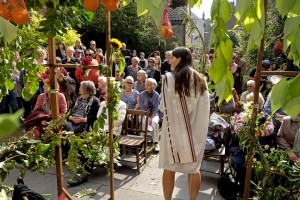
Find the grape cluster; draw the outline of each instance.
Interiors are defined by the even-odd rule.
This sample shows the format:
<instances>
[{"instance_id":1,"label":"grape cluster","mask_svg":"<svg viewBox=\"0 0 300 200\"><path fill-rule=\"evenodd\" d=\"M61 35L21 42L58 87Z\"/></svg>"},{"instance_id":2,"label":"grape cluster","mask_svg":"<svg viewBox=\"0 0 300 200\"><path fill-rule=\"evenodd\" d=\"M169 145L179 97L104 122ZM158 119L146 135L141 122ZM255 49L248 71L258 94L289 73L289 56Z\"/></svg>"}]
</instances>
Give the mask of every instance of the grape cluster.
<instances>
[{"instance_id":1,"label":"grape cluster","mask_svg":"<svg viewBox=\"0 0 300 200\"><path fill-rule=\"evenodd\" d=\"M170 3L170 5L169 6L174 9L177 7L186 6L187 4L187 0L171 0Z\"/></svg>"}]
</instances>

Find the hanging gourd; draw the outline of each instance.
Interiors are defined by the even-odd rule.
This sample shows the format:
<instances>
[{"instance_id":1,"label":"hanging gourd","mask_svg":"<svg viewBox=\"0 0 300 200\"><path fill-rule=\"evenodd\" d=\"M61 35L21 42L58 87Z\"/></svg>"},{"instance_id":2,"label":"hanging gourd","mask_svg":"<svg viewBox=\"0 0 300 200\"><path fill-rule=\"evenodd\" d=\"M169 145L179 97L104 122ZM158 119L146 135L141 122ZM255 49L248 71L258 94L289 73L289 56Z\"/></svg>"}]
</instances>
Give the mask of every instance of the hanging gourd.
<instances>
[{"instance_id":1,"label":"hanging gourd","mask_svg":"<svg viewBox=\"0 0 300 200\"><path fill-rule=\"evenodd\" d=\"M99 5L98 0L84 0L84 1L83 3L86 10L93 12L96 10L97 10L97 9Z\"/></svg>"},{"instance_id":2,"label":"hanging gourd","mask_svg":"<svg viewBox=\"0 0 300 200\"><path fill-rule=\"evenodd\" d=\"M0 16L7 20L11 19L10 18L10 14L8 8L4 5L3 4L1 1L0 6Z\"/></svg>"},{"instance_id":3,"label":"hanging gourd","mask_svg":"<svg viewBox=\"0 0 300 200\"><path fill-rule=\"evenodd\" d=\"M16 24L22 25L27 23L29 20L29 14L25 4L24 0L7 0L4 6L9 12L9 18L7 14L7 18L9 19Z\"/></svg>"},{"instance_id":4,"label":"hanging gourd","mask_svg":"<svg viewBox=\"0 0 300 200\"><path fill-rule=\"evenodd\" d=\"M28 9L20 8L16 7L18 8L13 8L11 11L11 21L17 24L22 25L27 23L29 19L29 15L27 10Z\"/></svg>"},{"instance_id":5,"label":"hanging gourd","mask_svg":"<svg viewBox=\"0 0 300 200\"><path fill-rule=\"evenodd\" d=\"M104 5L106 9L110 11L114 11L117 10L118 6L120 2L120 0L101 0L102 4Z\"/></svg>"},{"instance_id":6,"label":"hanging gourd","mask_svg":"<svg viewBox=\"0 0 300 200\"><path fill-rule=\"evenodd\" d=\"M161 23L161 26L159 30L160 35L166 39L172 38L173 34L171 23L168 17L168 13L169 9L168 3L166 3L165 6L163 16Z\"/></svg>"}]
</instances>

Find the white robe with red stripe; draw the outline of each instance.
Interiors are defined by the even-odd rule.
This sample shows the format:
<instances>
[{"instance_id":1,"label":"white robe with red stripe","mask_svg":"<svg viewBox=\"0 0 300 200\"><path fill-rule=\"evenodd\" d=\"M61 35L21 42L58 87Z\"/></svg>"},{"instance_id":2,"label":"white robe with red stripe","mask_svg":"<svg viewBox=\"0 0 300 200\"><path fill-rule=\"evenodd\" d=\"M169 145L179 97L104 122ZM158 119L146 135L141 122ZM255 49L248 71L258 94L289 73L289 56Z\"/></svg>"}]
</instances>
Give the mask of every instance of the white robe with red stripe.
<instances>
[{"instance_id":1,"label":"white robe with red stripe","mask_svg":"<svg viewBox=\"0 0 300 200\"><path fill-rule=\"evenodd\" d=\"M207 89L201 96L199 92L195 97L194 90L191 90L191 97L181 97L175 93L175 81L171 72L166 74L167 81L164 77L161 96L160 109L164 114L161 139L160 144L160 150L159 167L172 171L187 173L198 173L202 162L205 145L205 139L207 135L209 115L209 97ZM193 83L192 77L190 82Z\"/></svg>"}]
</instances>

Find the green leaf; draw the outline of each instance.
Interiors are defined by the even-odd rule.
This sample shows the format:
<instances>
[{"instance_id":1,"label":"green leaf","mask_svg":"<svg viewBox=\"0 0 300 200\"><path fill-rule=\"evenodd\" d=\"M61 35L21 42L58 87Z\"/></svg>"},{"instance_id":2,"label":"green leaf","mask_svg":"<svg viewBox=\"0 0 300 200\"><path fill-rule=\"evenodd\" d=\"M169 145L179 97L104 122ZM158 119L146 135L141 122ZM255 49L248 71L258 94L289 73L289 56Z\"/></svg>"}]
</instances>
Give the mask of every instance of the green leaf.
<instances>
[{"instance_id":1,"label":"green leaf","mask_svg":"<svg viewBox=\"0 0 300 200\"><path fill-rule=\"evenodd\" d=\"M294 6L296 2L296 0L276 0L276 6L278 11L281 15L283 17L289 13L292 9Z\"/></svg>"},{"instance_id":2,"label":"green leaf","mask_svg":"<svg viewBox=\"0 0 300 200\"><path fill-rule=\"evenodd\" d=\"M36 150L38 154L42 155L49 150L50 146L50 144L44 144L40 143L36 146Z\"/></svg>"},{"instance_id":3,"label":"green leaf","mask_svg":"<svg viewBox=\"0 0 300 200\"><path fill-rule=\"evenodd\" d=\"M59 0L53 0L54 6L55 9L58 4L59 6Z\"/></svg>"},{"instance_id":4,"label":"green leaf","mask_svg":"<svg viewBox=\"0 0 300 200\"><path fill-rule=\"evenodd\" d=\"M7 20L3 18L0 15L0 38L3 37L4 37L4 40L10 44L11 42L17 38L17 28L11 23Z\"/></svg>"},{"instance_id":5,"label":"green leaf","mask_svg":"<svg viewBox=\"0 0 300 200\"><path fill-rule=\"evenodd\" d=\"M230 20L231 16L232 16L231 12L232 10L231 5L228 0L219 0L221 5L220 6L220 10L219 10L221 17L224 21L224 22L228 22L226 21Z\"/></svg>"},{"instance_id":6,"label":"green leaf","mask_svg":"<svg viewBox=\"0 0 300 200\"><path fill-rule=\"evenodd\" d=\"M23 112L23 110L20 110L13 114L1 114L0 117L0 137L3 137L9 135L15 131L20 125L20 117L22 116Z\"/></svg>"},{"instance_id":7,"label":"green leaf","mask_svg":"<svg viewBox=\"0 0 300 200\"><path fill-rule=\"evenodd\" d=\"M188 3L191 8L195 6L193 5L196 5L199 9L202 2L202 0L188 0Z\"/></svg>"},{"instance_id":8,"label":"green leaf","mask_svg":"<svg viewBox=\"0 0 300 200\"><path fill-rule=\"evenodd\" d=\"M286 78L281 80L277 83L277 84L273 86L271 96L271 101L272 115L274 115L274 114L278 109L282 108L283 103L286 95L288 84L288 82Z\"/></svg>"},{"instance_id":9,"label":"green leaf","mask_svg":"<svg viewBox=\"0 0 300 200\"><path fill-rule=\"evenodd\" d=\"M237 7L235 14L236 19L239 21L241 21L244 17L245 13L250 9L252 9L253 5L253 1L252 0L249 0L245 1L240 1Z\"/></svg>"},{"instance_id":10,"label":"green leaf","mask_svg":"<svg viewBox=\"0 0 300 200\"><path fill-rule=\"evenodd\" d=\"M5 85L8 90L13 90L14 86L14 83L10 80L7 79L5 82Z\"/></svg>"},{"instance_id":11,"label":"green leaf","mask_svg":"<svg viewBox=\"0 0 300 200\"><path fill-rule=\"evenodd\" d=\"M9 198L8 198L4 189L1 189L0 198L2 200L9 200Z\"/></svg>"}]
</instances>

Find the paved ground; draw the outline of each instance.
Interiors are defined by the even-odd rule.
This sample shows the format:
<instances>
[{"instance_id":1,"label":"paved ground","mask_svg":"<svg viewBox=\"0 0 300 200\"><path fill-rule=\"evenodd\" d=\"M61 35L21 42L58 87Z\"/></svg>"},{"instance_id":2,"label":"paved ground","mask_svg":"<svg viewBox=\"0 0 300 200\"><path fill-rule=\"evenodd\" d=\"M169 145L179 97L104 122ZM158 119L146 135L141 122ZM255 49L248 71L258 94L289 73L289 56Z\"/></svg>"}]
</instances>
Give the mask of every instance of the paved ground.
<instances>
[{"instance_id":1,"label":"paved ground","mask_svg":"<svg viewBox=\"0 0 300 200\"><path fill-rule=\"evenodd\" d=\"M115 174L115 200L163 200L162 179L162 170L158 168L158 155L153 155L150 161L143 167L140 175L136 174L136 170L133 169L133 166L123 163L123 166L117 168ZM109 199L110 195L110 184L109 177L106 170L102 167L97 167L89 177L89 181L88 182L76 187L69 187L66 182L65 185L70 194L74 195L78 192L90 188L96 190L96 195L90 198L88 197L78 198L74 197L74 199L93 199L97 200L104 199ZM27 185L34 190L42 194L49 194L45 199L56 199L57 194L56 187L56 180L55 169L54 167L46 171L46 175L42 175L38 173L33 173L27 172L24 180ZM198 198L202 200L222 200L223 198L219 194L217 190L217 185L220 175L206 172L202 172L202 183ZM187 175L179 173L176 176L175 188L173 194L173 198L179 200L184 200L189 199L187 183ZM219 168L219 163L210 162L204 161L202 167L204 169L217 172ZM16 183L17 171L12 171L4 184L11 185ZM71 176L64 166L65 182L71 177Z\"/></svg>"}]
</instances>

